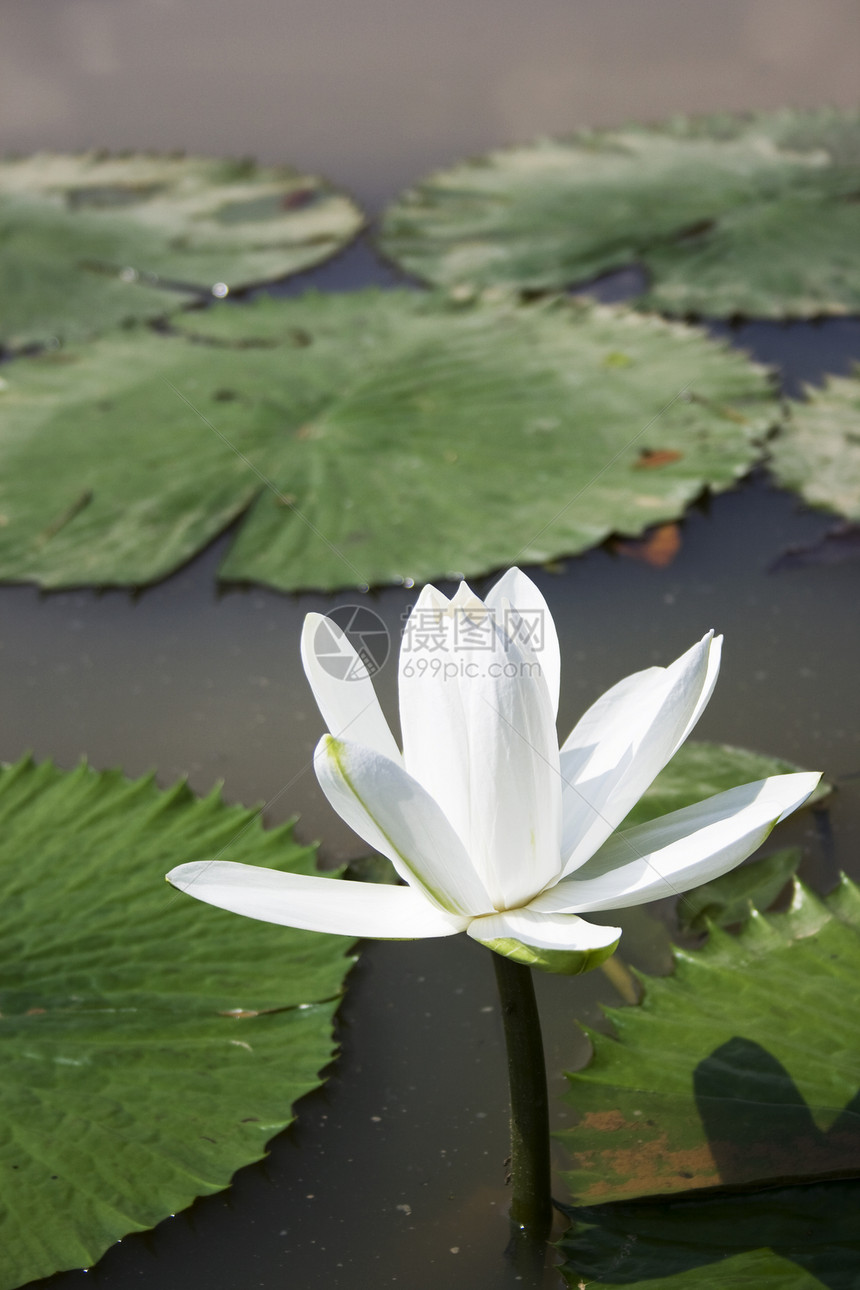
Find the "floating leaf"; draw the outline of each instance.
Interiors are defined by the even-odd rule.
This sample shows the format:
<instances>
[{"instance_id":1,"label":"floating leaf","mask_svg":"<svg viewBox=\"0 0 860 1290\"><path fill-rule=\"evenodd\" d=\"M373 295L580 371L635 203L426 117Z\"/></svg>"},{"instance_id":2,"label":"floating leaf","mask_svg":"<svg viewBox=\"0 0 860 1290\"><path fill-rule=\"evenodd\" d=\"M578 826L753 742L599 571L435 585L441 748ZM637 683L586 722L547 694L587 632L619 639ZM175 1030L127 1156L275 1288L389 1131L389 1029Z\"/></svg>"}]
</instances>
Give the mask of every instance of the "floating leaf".
<instances>
[{"instance_id":1,"label":"floating leaf","mask_svg":"<svg viewBox=\"0 0 860 1290\"><path fill-rule=\"evenodd\" d=\"M507 564L536 562L598 544L614 531L636 535L656 522L677 517L704 488L726 489L754 463L776 410L767 375L738 353L690 328L618 310L558 300L521 306L506 300L459 305L420 293L370 291L223 306L183 315L178 335L127 331L9 365L0 404L5 427L0 449L0 578L56 586L153 582L183 564L244 511L253 508L220 572L225 578L263 582L283 589L340 587L481 574ZM631 468L651 443L680 457L652 472ZM630 364L606 368L605 356L623 346Z\"/></svg>"},{"instance_id":2,"label":"floating leaf","mask_svg":"<svg viewBox=\"0 0 860 1290\"><path fill-rule=\"evenodd\" d=\"M88 1265L124 1233L151 1226L198 1195L224 1188L237 1168L263 1156L267 1141L293 1119L292 1103L320 1083L319 1072L333 1057L332 1018L349 964L346 941L239 919L181 897L164 883L163 873L178 861L216 856L228 848L231 859L306 873L314 872L314 849L297 845L290 826L265 832L255 812L224 805L217 792L197 800L183 784L161 792L150 777L130 782L117 772L97 773L84 765L71 773L26 760L0 771L0 876L5 953L0 1000L0 1225L2 1290L67 1267Z\"/></svg>"},{"instance_id":3,"label":"floating leaf","mask_svg":"<svg viewBox=\"0 0 860 1290\"><path fill-rule=\"evenodd\" d=\"M790 761L732 746L705 741L687 740L679 749L638 801L626 818L623 827L631 827L694 804L735 787L774 775L794 773L802 769ZM816 805L832 792L832 786L822 779L805 803L806 807Z\"/></svg>"},{"instance_id":4,"label":"floating leaf","mask_svg":"<svg viewBox=\"0 0 860 1290\"><path fill-rule=\"evenodd\" d=\"M780 435L771 445L771 468L779 484L797 492L811 505L835 512L853 521L860 521L860 368L858 374L849 378L830 377L823 390L807 389L807 402L790 402L791 412Z\"/></svg>"},{"instance_id":5,"label":"floating leaf","mask_svg":"<svg viewBox=\"0 0 860 1290\"><path fill-rule=\"evenodd\" d=\"M385 253L425 280L453 287L498 284L528 289L560 289L636 263L643 265L651 281L639 304L677 314L781 316L855 311L860 303L860 259L857 255L858 195L860 188L860 113L827 110L740 117L677 118L656 127L633 126L605 132L584 131L571 137L491 153L434 175L403 195L385 216L381 241Z\"/></svg>"},{"instance_id":6,"label":"floating leaf","mask_svg":"<svg viewBox=\"0 0 860 1290\"><path fill-rule=\"evenodd\" d=\"M133 318L155 318L202 294L220 296L253 282L281 277L325 260L354 236L363 221L353 204L314 177L304 176L288 167L258 167L254 162L163 156L86 154L44 154L0 162L0 341L10 348L56 339L78 339Z\"/></svg>"},{"instance_id":7,"label":"floating leaf","mask_svg":"<svg viewBox=\"0 0 860 1290\"><path fill-rule=\"evenodd\" d=\"M855 1173L860 1145L860 998L855 987L860 971L860 890L846 878L823 902L798 883L790 910L770 916L753 913L737 938L714 926L703 950L674 952L675 974L665 978L647 978L641 1006L608 1010L618 1038L593 1033L594 1057L588 1068L570 1077L571 1098L583 1121L562 1136L576 1161L568 1180L577 1202L592 1203L721 1185L750 1186Z\"/></svg>"},{"instance_id":8,"label":"floating leaf","mask_svg":"<svg viewBox=\"0 0 860 1290\"><path fill-rule=\"evenodd\" d=\"M616 1204L568 1210L573 1226L559 1244L567 1260L561 1270L569 1286L629 1287L638 1285L665 1290L812 1290L853 1290L860 1278L860 1238L857 1225L860 1180L802 1185L733 1195Z\"/></svg>"},{"instance_id":9,"label":"floating leaf","mask_svg":"<svg viewBox=\"0 0 860 1290\"><path fill-rule=\"evenodd\" d=\"M796 871L801 859L800 848L793 847L780 850L730 871L718 878L686 893L678 908L679 921L685 930L705 932L709 923L729 926L742 922L749 916L750 904L760 912L765 912L773 903Z\"/></svg>"}]
</instances>

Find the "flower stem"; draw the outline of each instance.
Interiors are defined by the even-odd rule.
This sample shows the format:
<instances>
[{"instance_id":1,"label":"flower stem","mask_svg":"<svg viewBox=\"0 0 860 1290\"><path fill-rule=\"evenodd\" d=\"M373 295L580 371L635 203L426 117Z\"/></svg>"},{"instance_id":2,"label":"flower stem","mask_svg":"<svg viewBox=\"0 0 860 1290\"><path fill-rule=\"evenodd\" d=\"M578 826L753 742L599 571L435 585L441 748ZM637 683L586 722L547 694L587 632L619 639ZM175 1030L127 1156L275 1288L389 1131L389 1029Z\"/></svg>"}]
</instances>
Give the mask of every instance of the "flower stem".
<instances>
[{"instance_id":1,"label":"flower stem","mask_svg":"<svg viewBox=\"0 0 860 1290\"><path fill-rule=\"evenodd\" d=\"M501 1005L507 1050L511 1109L511 1172L512 1198L510 1217L515 1229L530 1241L545 1242L553 1220L550 1190L550 1154L547 1087L541 1029L530 968L492 952Z\"/></svg>"}]
</instances>

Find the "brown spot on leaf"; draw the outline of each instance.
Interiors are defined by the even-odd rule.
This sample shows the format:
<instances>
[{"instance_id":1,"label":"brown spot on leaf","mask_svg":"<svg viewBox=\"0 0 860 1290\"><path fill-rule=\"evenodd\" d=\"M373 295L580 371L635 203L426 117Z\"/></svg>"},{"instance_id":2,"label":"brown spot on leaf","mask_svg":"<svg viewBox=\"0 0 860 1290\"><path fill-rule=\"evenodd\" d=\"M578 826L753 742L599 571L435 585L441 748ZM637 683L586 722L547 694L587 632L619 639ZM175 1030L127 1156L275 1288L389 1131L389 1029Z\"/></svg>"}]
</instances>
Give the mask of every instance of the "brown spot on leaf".
<instances>
[{"instance_id":1,"label":"brown spot on leaf","mask_svg":"<svg viewBox=\"0 0 860 1290\"><path fill-rule=\"evenodd\" d=\"M593 1203L610 1196L614 1199L647 1195L654 1195L716 1185L721 1181L711 1150L706 1143L689 1149L670 1149L668 1135L664 1133L649 1141L638 1140L629 1146L588 1153L590 1160L578 1154L578 1163L587 1172L593 1168L598 1177L588 1181L582 1180L577 1189L577 1201Z\"/></svg>"},{"instance_id":2,"label":"brown spot on leaf","mask_svg":"<svg viewBox=\"0 0 860 1290\"><path fill-rule=\"evenodd\" d=\"M683 244L685 242L694 241L710 233L716 226L716 221L711 218L703 218L677 231L675 235L676 241Z\"/></svg>"},{"instance_id":3,"label":"brown spot on leaf","mask_svg":"<svg viewBox=\"0 0 860 1290\"><path fill-rule=\"evenodd\" d=\"M642 449L633 469L650 469L659 468L682 459L683 453L677 450L667 449L655 449Z\"/></svg>"},{"instance_id":4,"label":"brown spot on leaf","mask_svg":"<svg viewBox=\"0 0 860 1290\"><path fill-rule=\"evenodd\" d=\"M583 1118L582 1124L584 1128L593 1129L600 1131L614 1131L626 1127L636 1127L628 1122L620 1110L610 1110L599 1112L589 1112Z\"/></svg>"}]
</instances>

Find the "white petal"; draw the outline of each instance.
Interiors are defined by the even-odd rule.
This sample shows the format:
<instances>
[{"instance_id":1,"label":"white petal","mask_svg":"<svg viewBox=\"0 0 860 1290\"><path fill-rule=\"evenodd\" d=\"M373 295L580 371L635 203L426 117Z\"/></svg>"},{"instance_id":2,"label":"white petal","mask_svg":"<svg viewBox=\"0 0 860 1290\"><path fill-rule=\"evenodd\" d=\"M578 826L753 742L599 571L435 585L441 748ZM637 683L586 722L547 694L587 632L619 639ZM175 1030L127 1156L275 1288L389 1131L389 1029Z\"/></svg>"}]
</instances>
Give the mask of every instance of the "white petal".
<instances>
[{"instance_id":1,"label":"white petal","mask_svg":"<svg viewBox=\"0 0 860 1290\"><path fill-rule=\"evenodd\" d=\"M518 908L560 874L561 785L554 714L546 682L539 664L525 646L511 640L498 628L497 649L491 654L473 652L468 665L475 670L466 676L460 689L469 748L469 784L471 827L468 850L497 908Z\"/></svg>"},{"instance_id":2,"label":"white petal","mask_svg":"<svg viewBox=\"0 0 860 1290\"><path fill-rule=\"evenodd\" d=\"M577 974L595 967L612 953L621 935L621 928L596 925L570 914L542 914L526 907L473 920L467 929L469 935L495 952L543 970L566 974Z\"/></svg>"},{"instance_id":3,"label":"white petal","mask_svg":"<svg viewBox=\"0 0 860 1290\"><path fill-rule=\"evenodd\" d=\"M483 606L464 583L450 603L441 604L434 590L426 587L408 623L400 657L400 707L405 767L441 807L466 848L496 908L519 906L559 875L561 795L554 714L545 677L534 655L520 641L512 640L499 623L494 609Z\"/></svg>"},{"instance_id":4,"label":"white petal","mask_svg":"<svg viewBox=\"0 0 860 1290\"><path fill-rule=\"evenodd\" d=\"M686 727L669 756L668 761L691 733L712 696L720 671L723 637L716 636L712 638L708 656L707 669L701 693Z\"/></svg>"},{"instance_id":5,"label":"white petal","mask_svg":"<svg viewBox=\"0 0 860 1290\"><path fill-rule=\"evenodd\" d=\"M476 595L465 581L461 581L454 596L449 603L452 608L474 611L480 614L485 608L484 602Z\"/></svg>"},{"instance_id":6,"label":"white petal","mask_svg":"<svg viewBox=\"0 0 860 1290\"><path fill-rule=\"evenodd\" d=\"M627 678L603 695L584 715L562 747L560 763L564 788L562 846L566 874L575 870L604 843L674 753L694 725L712 692L718 670L721 639L711 633L667 668L651 668Z\"/></svg>"},{"instance_id":7,"label":"white petal","mask_svg":"<svg viewBox=\"0 0 860 1290\"><path fill-rule=\"evenodd\" d=\"M627 907L682 892L720 876L744 860L764 841L776 823L807 800L821 776L806 772L772 777L721 793L707 800L614 835L586 864L533 901L531 908L545 912L583 912Z\"/></svg>"},{"instance_id":8,"label":"white petal","mask_svg":"<svg viewBox=\"0 0 860 1290\"><path fill-rule=\"evenodd\" d=\"M306 616L301 639L301 657L308 680L328 731L338 738L346 738L373 748L395 761L400 761L400 752L381 709L365 664L354 649L347 636L335 622L319 614L311 613Z\"/></svg>"},{"instance_id":9,"label":"white petal","mask_svg":"<svg viewBox=\"0 0 860 1290\"><path fill-rule=\"evenodd\" d=\"M468 850L470 833L469 748L460 690L459 669L464 661L461 651L455 648L455 617L450 602L433 586L425 586L406 624L400 650L398 683L404 766L441 808Z\"/></svg>"},{"instance_id":10,"label":"white petal","mask_svg":"<svg viewBox=\"0 0 860 1290\"><path fill-rule=\"evenodd\" d=\"M503 622L506 603L515 609L521 620L521 630L544 673L550 696L553 713L557 715L560 684L560 650L555 624L546 601L537 586L519 568L511 568L494 586L486 597L486 605L494 610Z\"/></svg>"},{"instance_id":11,"label":"white petal","mask_svg":"<svg viewBox=\"0 0 860 1290\"><path fill-rule=\"evenodd\" d=\"M330 878L299 875L228 861L197 861L177 866L166 879L180 890L217 907L260 920L319 932L384 939L408 939L451 935L465 928L466 920L440 911L414 889L389 885L351 882Z\"/></svg>"},{"instance_id":12,"label":"white petal","mask_svg":"<svg viewBox=\"0 0 860 1290\"><path fill-rule=\"evenodd\" d=\"M315 752L314 766L321 786L333 808L363 839L391 860L400 876L439 908L460 915L483 914L493 905L466 851L440 807L402 767L370 748L326 736L321 740Z\"/></svg>"}]
</instances>

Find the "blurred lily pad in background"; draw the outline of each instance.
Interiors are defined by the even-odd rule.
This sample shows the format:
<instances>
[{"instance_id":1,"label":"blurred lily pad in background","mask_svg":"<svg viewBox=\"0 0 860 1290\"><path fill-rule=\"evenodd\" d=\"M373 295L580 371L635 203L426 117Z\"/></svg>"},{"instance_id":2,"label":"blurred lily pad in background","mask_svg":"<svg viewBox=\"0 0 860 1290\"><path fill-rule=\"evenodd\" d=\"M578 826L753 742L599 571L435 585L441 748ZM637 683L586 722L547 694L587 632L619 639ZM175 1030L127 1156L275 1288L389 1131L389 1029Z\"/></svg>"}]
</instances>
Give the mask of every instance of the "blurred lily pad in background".
<instances>
[{"instance_id":1,"label":"blurred lily pad in background","mask_svg":"<svg viewBox=\"0 0 860 1290\"><path fill-rule=\"evenodd\" d=\"M808 388L804 402L791 401L782 432L771 445L771 469L780 485L799 493L810 505L835 512L850 520L860 521L860 368L854 376L846 378L830 376L822 390Z\"/></svg>"},{"instance_id":2,"label":"blurred lily pad in background","mask_svg":"<svg viewBox=\"0 0 860 1290\"><path fill-rule=\"evenodd\" d=\"M220 572L224 579L265 583L283 590L324 589L478 575L515 562L532 563L596 546L613 532L638 534L658 521L677 518L702 491L729 489L756 461L779 412L767 373L737 352L683 325L606 307L556 299L523 306L506 297L460 303L426 293L369 290L214 307L176 317L170 335L141 328L118 331L87 344L25 358L7 367L0 402L5 427L0 452L0 578L57 587L85 584L146 584L173 572L245 511L247 515Z\"/></svg>"},{"instance_id":3,"label":"blurred lily pad in background","mask_svg":"<svg viewBox=\"0 0 860 1290\"><path fill-rule=\"evenodd\" d=\"M645 792L625 819L624 827L631 827L694 804L729 789L773 775L794 773L802 768L789 761L735 746L691 739L683 744ZM805 804L807 808L820 802L833 791L827 780L821 780Z\"/></svg>"},{"instance_id":4,"label":"blurred lily pad in background","mask_svg":"<svg viewBox=\"0 0 860 1290\"><path fill-rule=\"evenodd\" d=\"M853 312L860 307L857 195L860 184L860 113L826 109L745 116L678 117L656 126L635 125L607 131L584 130L571 136L489 153L433 175L403 194L385 215L381 237L382 250L404 268L435 285L500 284L528 290L559 290L635 264L645 271L646 280L636 304L677 315L781 317Z\"/></svg>"},{"instance_id":5,"label":"blurred lily pad in background","mask_svg":"<svg viewBox=\"0 0 860 1290\"><path fill-rule=\"evenodd\" d=\"M713 881L686 893L678 906L679 925L686 931L703 932L713 923L728 927L742 922L748 917L751 905L760 912L766 912L776 900L796 871L802 857L800 848L793 847L780 850L745 864Z\"/></svg>"},{"instance_id":6,"label":"blurred lily pad in background","mask_svg":"<svg viewBox=\"0 0 860 1290\"><path fill-rule=\"evenodd\" d=\"M217 160L180 156L43 153L0 162L0 345L12 349L59 340L77 340L134 318L155 319L200 296L220 297L255 282L279 278L321 262L343 247L359 230L364 218L352 202L315 177L303 175L289 167L260 167L250 160Z\"/></svg>"},{"instance_id":7,"label":"blurred lily pad in background","mask_svg":"<svg viewBox=\"0 0 860 1290\"><path fill-rule=\"evenodd\" d=\"M352 942L240 919L185 899L166 886L162 874L180 859L214 857L228 848L232 859L305 873L315 873L314 848L297 845L290 825L264 832L256 812L223 804L217 791L197 800L183 783L163 792L150 777L128 782L119 772L98 773L84 765L71 772L26 760L0 770L0 865L4 958L0 995L0 1238L3 1250L0 1285L5 1290L66 1267L87 1266L128 1231L148 1228L201 1195L226 1187L236 1169L264 1156L267 1142L293 1119L293 1102L320 1083L320 1072L333 1057L332 1020L351 961L346 954Z\"/></svg>"}]
</instances>

